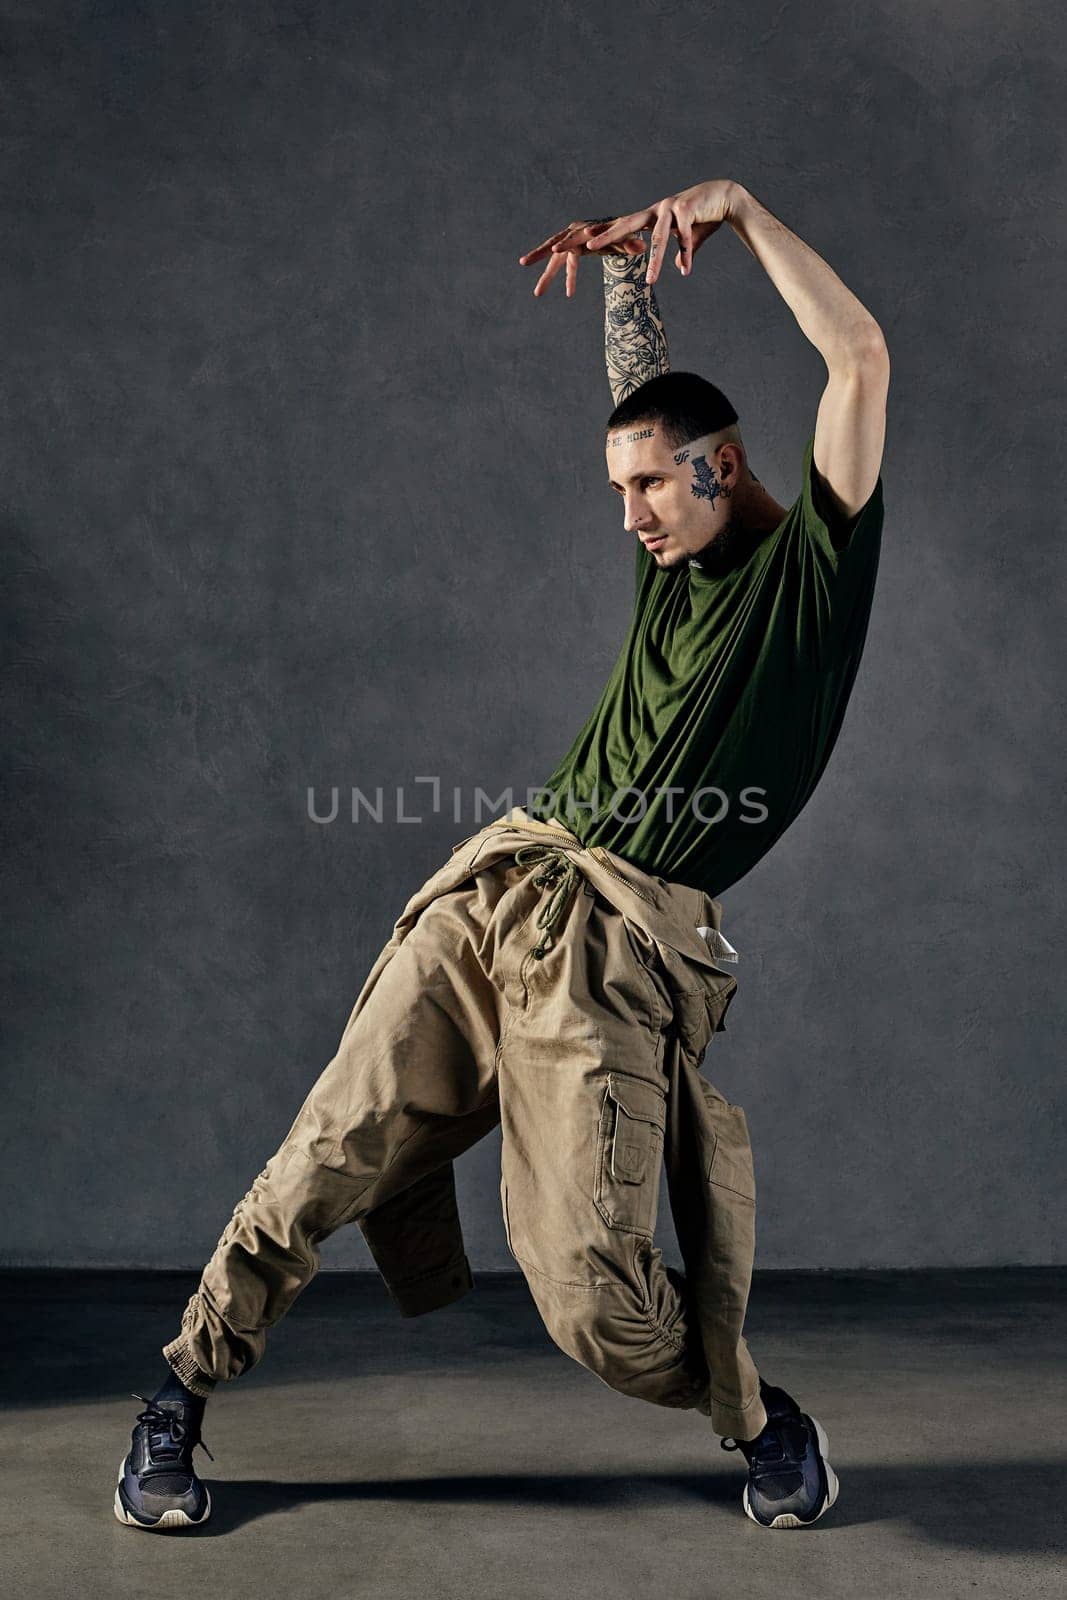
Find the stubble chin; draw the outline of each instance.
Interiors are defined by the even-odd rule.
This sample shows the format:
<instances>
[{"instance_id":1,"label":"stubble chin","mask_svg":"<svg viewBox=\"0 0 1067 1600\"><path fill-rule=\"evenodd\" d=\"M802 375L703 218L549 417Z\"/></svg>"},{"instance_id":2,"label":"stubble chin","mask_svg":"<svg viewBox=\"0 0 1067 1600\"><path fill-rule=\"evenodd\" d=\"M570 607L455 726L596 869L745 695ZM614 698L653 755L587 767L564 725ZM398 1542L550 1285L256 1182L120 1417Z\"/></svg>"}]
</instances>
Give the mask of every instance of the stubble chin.
<instances>
[{"instance_id":1,"label":"stubble chin","mask_svg":"<svg viewBox=\"0 0 1067 1600\"><path fill-rule=\"evenodd\" d=\"M687 559L687 552L683 550L676 550L665 553L661 552L653 552L654 558L661 567L668 568L679 566Z\"/></svg>"}]
</instances>

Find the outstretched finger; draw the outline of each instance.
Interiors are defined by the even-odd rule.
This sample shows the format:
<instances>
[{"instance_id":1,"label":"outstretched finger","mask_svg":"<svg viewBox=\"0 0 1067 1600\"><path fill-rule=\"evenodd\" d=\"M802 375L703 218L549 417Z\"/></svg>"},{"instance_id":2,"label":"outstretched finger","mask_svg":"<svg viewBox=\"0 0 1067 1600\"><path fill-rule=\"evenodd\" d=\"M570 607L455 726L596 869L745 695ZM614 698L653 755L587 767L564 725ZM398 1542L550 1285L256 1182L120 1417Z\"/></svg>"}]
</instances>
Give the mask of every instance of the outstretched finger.
<instances>
[{"instance_id":1,"label":"outstretched finger","mask_svg":"<svg viewBox=\"0 0 1067 1600\"><path fill-rule=\"evenodd\" d=\"M652 286L657 280L669 239L673 214L670 202L665 200L661 205L652 234L649 249L649 261L645 276L646 285Z\"/></svg>"},{"instance_id":2,"label":"outstretched finger","mask_svg":"<svg viewBox=\"0 0 1067 1600\"><path fill-rule=\"evenodd\" d=\"M712 234L716 232L723 225L721 221L711 222L689 223L689 235L690 243L687 257L685 256L681 245L675 258L675 266L681 270L684 261L691 272L693 258L695 254Z\"/></svg>"},{"instance_id":3,"label":"outstretched finger","mask_svg":"<svg viewBox=\"0 0 1067 1600\"><path fill-rule=\"evenodd\" d=\"M553 245L560 240L570 231L569 227L560 230L534 249L519 258L519 264L523 265L536 263L551 251Z\"/></svg>"},{"instance_id":4,"label":"outstretched finger","mask_svg":"<svg viewBox=\"0 0 1067 1600\"><path fill-rule=\"evenodd\" d=\"M691 272L693 251L693 229L692 224L687 216L676 212L675 217L680 243L676 263L683 275L687 275Z\"/></svg>"},{"instance_id":5,"label":"outstretched finger","mask_svg":"<svg viewBox=\"0 0 1067 1600\"><path fill-rule=\"evenodd\" d=\"M639 235L631 234L626 237L616 240L614 244L610 244L605 248L612 253L619 253L631 256L644 254L645 248L644 240ZM606 232L607 224L601 224L593 232L593 239L598 240L603 232Z\"/></svg>"},{"instance_id":6,"label":"outstretched finger","mask_svg":"<svg viewBox=\"0 0 1067 1600\"><path fill-rule=\"evenodd\" d=\"M583 228L568 230L561 239L557 240L552 246L552 253L564 253L581 251L584 247L587 229Z\"/></svg>"},{"instance_id":7,"label":"outstretched finger","mask_svg":"<svg viewBox=\"0 0 1067 1600\"><path fill-rule=\"evenodd\" d=\"M593 252L608 244L616 243L619 239L638 232L642 229L648 227L654 219L655 211L645 210L621 217L587 242L586 248Z\"/></svg>"},{"instance_id":8,"label":"outstretched finger","mask_svg":"<svg viewBox=\"0 0 1067 1600\"><path fill-rule=\"evenodd\" d=\"M533 292L534 296L541 296L563 267L569 256L560 254L550 256L545 269L534 288Z\"/></svg>"},{"instance_id":9,"label":"outstretched finger","mask_svg":"<svg viewBox=\"0 0 1067 1600\"><path fill-rule=\"evenodd\" d=\"M604 223L589 222L572 224L569 229L565 231L564 236L552 245L553 253L583 251L588 239L598 229L614 219L605 219Z\"/></svg>"},{"instance_id":10,"label":"outstretched finger","mask_svg":"<svg viewBox=\"0 0 1067 1600\"><path fill-rule=\"evenodd\" d=\"M574 252L568 252L566 256L566 296L569 298L573 296L576 287L578 270L578 255Z\"/></svg>"}]
</instances>

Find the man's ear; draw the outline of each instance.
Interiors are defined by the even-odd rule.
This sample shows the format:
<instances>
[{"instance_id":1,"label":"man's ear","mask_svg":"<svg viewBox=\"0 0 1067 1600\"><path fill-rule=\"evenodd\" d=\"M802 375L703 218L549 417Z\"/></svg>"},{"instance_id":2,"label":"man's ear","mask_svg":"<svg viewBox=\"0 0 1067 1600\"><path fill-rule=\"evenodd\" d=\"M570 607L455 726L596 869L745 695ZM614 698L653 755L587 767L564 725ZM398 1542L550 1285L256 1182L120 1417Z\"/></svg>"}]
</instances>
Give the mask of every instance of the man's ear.
<instances>
[{"instance_id":1,"label":"man's ear","mask_svg":"<svg viewBox=\"0 0 1067 1600\"><path fill-rule=\"evenodd\" d=\"M728 443L721 446L719 450L719 479L732 485L740 481L743 469L743 453L739 446L732 443Z\"/></svg>"}]
</instances>

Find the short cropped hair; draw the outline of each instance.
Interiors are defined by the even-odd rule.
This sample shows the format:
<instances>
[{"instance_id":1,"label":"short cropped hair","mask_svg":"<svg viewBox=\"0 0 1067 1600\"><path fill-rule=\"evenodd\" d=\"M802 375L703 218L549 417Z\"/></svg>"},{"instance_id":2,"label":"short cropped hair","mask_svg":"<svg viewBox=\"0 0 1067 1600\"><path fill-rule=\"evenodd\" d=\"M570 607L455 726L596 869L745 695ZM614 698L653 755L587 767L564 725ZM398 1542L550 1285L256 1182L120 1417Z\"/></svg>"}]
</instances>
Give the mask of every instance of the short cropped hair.
<instances>
[{"instance_id":1,"label":"short cropped hair","mask_svg":"<svg viewBox=\"0 0 1067 1600\"><path fill-rule=\"evenodd\" d=\"M670 449L677 449L697 438L719 432L738 422L737 413L725 394L712 383L693 372L671 371L656 376L642 384L616 406L606 424L606 432L641 422L655 422L660 425Z\"/></svg>"}]
</instances>

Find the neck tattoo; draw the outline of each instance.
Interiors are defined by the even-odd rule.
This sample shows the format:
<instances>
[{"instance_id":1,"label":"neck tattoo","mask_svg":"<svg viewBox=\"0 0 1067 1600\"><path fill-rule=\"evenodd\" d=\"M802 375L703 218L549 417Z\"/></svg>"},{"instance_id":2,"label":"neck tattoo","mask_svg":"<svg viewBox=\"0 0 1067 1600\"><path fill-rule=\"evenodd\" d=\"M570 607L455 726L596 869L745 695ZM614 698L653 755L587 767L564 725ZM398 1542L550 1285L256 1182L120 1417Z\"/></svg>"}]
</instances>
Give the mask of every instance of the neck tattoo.
<instances>
[{"instance_id":1,"label":"neck tattoo","mask_svg":"<svg viewBox=\"0 0 1067 1600\"><path fill-rule=\"evenodd\" d=\"M747 542L746 531L735 513L731 512L726 524L711 542L688 560L690 565L702 571L717 572L726 569L733 561L742 546Z\"/></svg>"}]
</instances>

